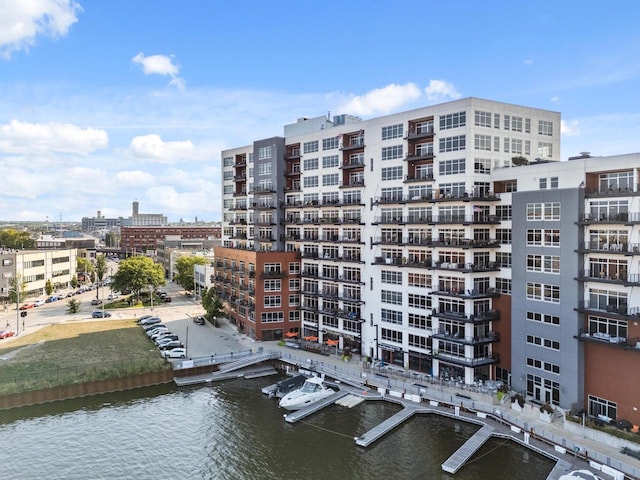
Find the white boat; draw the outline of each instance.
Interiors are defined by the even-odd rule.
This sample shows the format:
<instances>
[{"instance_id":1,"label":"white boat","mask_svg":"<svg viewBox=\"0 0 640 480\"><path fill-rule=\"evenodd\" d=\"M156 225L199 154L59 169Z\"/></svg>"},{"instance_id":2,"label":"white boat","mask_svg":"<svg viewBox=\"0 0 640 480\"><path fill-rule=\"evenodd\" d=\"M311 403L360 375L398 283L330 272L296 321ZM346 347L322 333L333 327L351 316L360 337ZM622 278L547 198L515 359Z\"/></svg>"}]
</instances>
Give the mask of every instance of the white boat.
<instances>
[{"instance_id":1,"label":"white boat","mask_svg":"<svg viewBox=\"0 0 640 480\"><path fill-rule=\"evenodd\" d=\"M292 411L301 409L311 405L335 393L335 391L325 385L322 378L318 377L311 377L306 380L300 388L293 391L284 396L279 402L279 406L285 409Z\"/></svg>"},{"instance_id":2,"label":"white boat","mask_svg":"<svg viewBox=\"0 0 640 480\"><path fill-rule=\"evenodd\" d=\"M560 477L559 476L559 480L602 480L601 478L590 471L586 470L576 470Z\"/></svg>"}]
</instances>

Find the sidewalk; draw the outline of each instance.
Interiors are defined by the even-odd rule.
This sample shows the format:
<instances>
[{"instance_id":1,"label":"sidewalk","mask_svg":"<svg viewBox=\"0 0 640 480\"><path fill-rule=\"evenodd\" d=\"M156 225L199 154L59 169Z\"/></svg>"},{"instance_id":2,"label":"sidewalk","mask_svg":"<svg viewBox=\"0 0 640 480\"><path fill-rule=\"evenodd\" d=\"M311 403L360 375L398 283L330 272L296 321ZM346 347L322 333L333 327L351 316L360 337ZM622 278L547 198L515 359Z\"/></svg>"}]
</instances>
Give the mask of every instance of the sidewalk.
<instances>
[{"instance_id":1,"label":"sidewalk","mask_svg":"<svg viewBox=\"0 0 640 480\"><path fill-rule=\"evenodd\" d=\"M567 456L580 456L615 469L624 471L627 477L640 479L640 460L628 455L621 453L620 449L606 442L594 440L564 429L564 417L556 417L551 424L539 419L539 410L535 404L519 412L511 409L509 405L493 405L493 394L472 394L477 404L492 405L494 415L500 415L504 421L533 432L533 438L566 448ZM370 379L375 376L384 378L388 388L409 391L417 388L416 379L391 372L386 372L382 376L361 361L352 359L349 363L334 355L328 356L280 345L276 342L256 342L245 335L238 334L234 326L225 322L222 328L235 332L241 345L256 352L256 347L263 347L265 351L276 350L287 356L295 355L309 359L315 363L330 367L338 373L345 374L353 378L365 378ZM426 391L426 399L430 394L441 398L446 395L455 402L463 402L463 398L471 400L471 394L467 391L444 385L432 385L426 384L422 392ZM577 453L573 450L577 444L581 447L581 451ZM558 458L562 458L563 454L557 453ZM616 437L610 437L612 442ZM484 397L476 400L477 396ZM636 450L640 451L639 444Z\"/></svg>"}]
</instances>

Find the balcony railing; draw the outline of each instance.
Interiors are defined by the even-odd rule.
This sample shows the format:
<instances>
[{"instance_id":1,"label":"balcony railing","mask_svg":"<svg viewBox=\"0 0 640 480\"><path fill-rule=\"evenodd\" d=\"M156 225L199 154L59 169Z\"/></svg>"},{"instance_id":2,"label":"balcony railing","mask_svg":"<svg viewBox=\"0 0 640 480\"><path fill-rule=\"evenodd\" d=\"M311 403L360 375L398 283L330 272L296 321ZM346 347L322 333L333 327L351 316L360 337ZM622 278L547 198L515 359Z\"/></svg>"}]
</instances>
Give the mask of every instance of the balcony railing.
<instances>
[{"instance_id":1,"label":"balcony railing","mask_svg":"<svg viewBox=\"0 0 640 480\"><path fill-rule=\"evenodd\" d=\"M447 362L467 367L478 367L496 363L499 363L500 359L498 353L483 357L461 357L456 355L435 351L433 357L433 358Z\"/></svg>"},{"instance_id":2,"label":"balcony railing","mask_svg":"<svg viewBox=\"0 0 640 480\"><path fill-rule=\"evenodd\" d=\"M600 332L594 330L584 329L580 329L577 338L580 340L594 342L613 346L627 350L632 349L640 353L640 337L635 337L629 338L608 333Z\"/></svg>"},{"instance_id":3,"label":"balcony railing","mask_svg":"<svg viewBox=\"0 0 640 480\"><path fill-rule=\"evenodd\" d=\"M619 212L621 213L607 214L596 214L586 213L579 222L582 224L621 224L619 223L628 224L633 224L640 223L640 212Z\"/></svg>"},{"instance_id":4,"label":"balcony railing","mask_svg":"<svg viewBox=\"0 0 640 480\"><path fill-rule=\"evenodd\" d=\"M470 345L474 345L486 343L493 343L501 341L498 332L488 331L485 335L477 337L470 337L458 332L453 333L445 329L441 329L432 335L434 338Z\"/></svg>"},{"instance_id":5,"label":"balcony railing","mask_svg":"<svg viewBox=\"0 0 640 480\"><path fill-rule=\"evenodd\" d=\"M622 186L612 186L608 188L602 189L585 189L585 198L605 197L609 197L632 196L640 195L640 184L633 186L628 185Z\"/></svg>"}]
</instances>

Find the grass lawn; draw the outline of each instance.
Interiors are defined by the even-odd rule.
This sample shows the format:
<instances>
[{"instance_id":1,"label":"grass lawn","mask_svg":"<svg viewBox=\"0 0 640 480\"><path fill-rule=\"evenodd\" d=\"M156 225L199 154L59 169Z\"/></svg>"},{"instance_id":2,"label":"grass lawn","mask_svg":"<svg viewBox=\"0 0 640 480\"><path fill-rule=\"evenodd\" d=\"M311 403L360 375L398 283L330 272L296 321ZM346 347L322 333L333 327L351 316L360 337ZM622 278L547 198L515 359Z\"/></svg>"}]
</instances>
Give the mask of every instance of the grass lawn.
<instances>
[{"instance_id":1,"label":"grass lawn","mask_svg":"<svg viewBox=\"0 0 640 480\"><path fill-rule=\"evenodd\" d=\"M0 395L76 383L113 378L142 373L169 369L170 365L161 357L158 351L133 319L88 322L74 322L52 325L6 343L0 342L0 358L6 357L6 360L0 360Z\"/></svg>"}]
</instances>

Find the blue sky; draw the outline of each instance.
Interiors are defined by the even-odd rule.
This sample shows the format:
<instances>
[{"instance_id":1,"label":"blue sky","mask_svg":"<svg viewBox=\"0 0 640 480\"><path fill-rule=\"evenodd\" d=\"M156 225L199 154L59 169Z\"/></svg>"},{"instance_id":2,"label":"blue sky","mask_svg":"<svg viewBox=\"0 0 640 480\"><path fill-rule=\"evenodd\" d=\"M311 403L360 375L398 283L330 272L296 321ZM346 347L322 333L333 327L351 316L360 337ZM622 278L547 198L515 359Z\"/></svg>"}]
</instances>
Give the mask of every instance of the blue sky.
<instances>
[{"instance_id":1,"label":"blue sky","mask_svg":"<svg viewBox=\"0 0 640 480\"><path fill-rule=\"evenodd\" d=\"M563 115L561 160L586 150L597 156L640 152L640 3L628 0L610 2L541 0L537 2L459 0L455 2L353 0L297 1L134 0L0 0L0 169L3 179L0 189L0 220L77 221L100 210L107 217L130 216L132 201L139 200L141 213L164 213L171 221L220 220L220 150L283 133L283 126L303 116L349 113L369 118L459 98L477 97L557 111Z\"/></svg>"}]
</instances>

